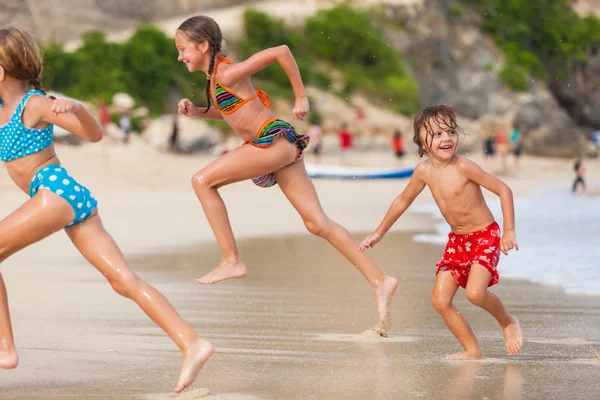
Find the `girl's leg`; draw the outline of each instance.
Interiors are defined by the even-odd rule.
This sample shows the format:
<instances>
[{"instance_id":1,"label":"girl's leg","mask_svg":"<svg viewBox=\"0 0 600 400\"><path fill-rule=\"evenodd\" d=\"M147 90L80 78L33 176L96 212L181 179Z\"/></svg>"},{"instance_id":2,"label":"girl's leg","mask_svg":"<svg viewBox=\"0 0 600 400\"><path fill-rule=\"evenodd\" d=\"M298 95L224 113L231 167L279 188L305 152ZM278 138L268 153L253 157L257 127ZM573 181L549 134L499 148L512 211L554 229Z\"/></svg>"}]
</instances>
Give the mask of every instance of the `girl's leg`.
<instances>
[{"instance_id":1,"label":"girl's leg","mask_svg":"<svg viewBox=\"0 0 600 400\"><path fill-rule=\"evenodd\" d=\"M181 392L195 380L201 368L213 353L213 346L206 340L198 336L193 330L181 317L161 293L141 279L131 270L114 240L104 228L99 215L94 215L82 223L65 230L75 246L90 263L104 275L117 293L136 302L149 317L161 328L167 333L180 349L183 357L179 380L175 388L175 392Z\"/></svg>"},{"instance_id":2,"label":"girl's leg","mask_svg":"<svg viewBox=\"0 0 600 400\"><path fill-rule=\"evenodd\" d=\"M359 244L349 232L338 224L327 217L321 206L314 186L306 171L303 160L300 160L275 172L276 179L282 191L301 216L309 232L324 238L329 242L349 261L356 266L371 285L375 292L380 321L380 333L386 335L390 325L389 310L391 299L397 287L397 278L386 276L366 254L358 250Z\"/></svg>"},{"instance_id":3,"label":"girl's leg","mask_svg":"<svg viewBox=\"0 0 600 400\"><path fill-rule=\"evenodd\" d=\"M46 190L42 190L18 209L0 222L0 263L16 252L60 230L74 219L75 214L68 202L56 195ZM15 346L9 312L6 286L0 273L0 368L15 368L18 364L18 357Z\"/></svg>"},{"instance_id":4,"label":"girl's leg","mask_svg":"<svg viewBox=\"0 0 600 400\"><path fill-rule=\"evenodd\" d=\"M490 313L498 322L502 328L504 336L506 350L508 354L512 356L518 352L522 346L523 340L521 331L518 319L509 314L500 300L495 294L487 290L492 275L486 268L474 262L471 268L466 288L466 297L471 303L484 309Z\"/></svg>"},{"instance_id":5,"label":"girl's leg","mask_svg":"<svg viewBox=\"0 0 600 400\"><path fill-rule=\"evenodd\" d=\"M221 256L221 263L212 271L196 281L199 283L215 283L230 278L240 278L246 275L246 268L240 258L224 202L218 192L218 188L231 183L246 180L273 172L292 162L296 156L296 147L281 137L275 141L270 147L262 149L249 145L243 145L223 155L194 175L192 183L195 192L200 201L220 248Z\"/></svg>"},{"instance_id":6,"label":"girl's leg","mask_svg":"<svg viewBox=\"0 0 600 400\"><path fill-rule=\"evenodd\" d=\"M441 271L437 276L431 298L431 301L434 307L442 317L450 330L460 342L464 349L464 351L449 355L444 359L449 360L457 360L480 359L484 358L476 338L470 326L462 314L453 306L452 301L459 287L458 283L453 278L450 271Z\"/></svg>"}]
</instances>

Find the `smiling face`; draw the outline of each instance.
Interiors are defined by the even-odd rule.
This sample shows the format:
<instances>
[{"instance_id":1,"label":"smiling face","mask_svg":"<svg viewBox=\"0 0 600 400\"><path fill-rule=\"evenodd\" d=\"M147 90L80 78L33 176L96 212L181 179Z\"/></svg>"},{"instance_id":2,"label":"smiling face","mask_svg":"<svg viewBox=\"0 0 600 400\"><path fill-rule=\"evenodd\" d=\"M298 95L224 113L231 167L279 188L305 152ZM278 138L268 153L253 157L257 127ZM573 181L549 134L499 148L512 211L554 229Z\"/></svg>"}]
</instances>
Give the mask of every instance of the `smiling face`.
<instances>
[{"instance_id":1,"label":"smiling face","mask_svg":"<svg viewBox=\"0 0 600 400\"><path fill-rule=\"evenodd\" d=\"M178 50L178 61L183 62L187 67L189 72L193 72L203 70L205 73L206 65L208 64L209 50L210 46L206 40L199 44L189 39L187 35L181 31L177 31L175 38L175 43Z\"/></svg>"},{"instance_id":2,"label":"smiling face","mask_svg":"<svg viewBox=\"0 0 600 400\"><path fill-rule=\"evenodd\" d=\"M442 104L429 106L424 108L417 113L414 118L414 131L413 142L418 145L418 152L421 157L425 155L444 161L452 159L458 145L458 133L463 132L456 120L456 116L455 112L451 106Z\"/></svg>"},{"instance_id":3,"label":"smiling face","mask_svg":"<svg viewBox=\"0 0 600 400\"><path fill-rule=\"evenodd\" d=\"M446 161L451 160L457 149L458 143L458 136L457 127L453 126L442 119L432 117L420 131L421 142L426 144L426 152L430 158L435 158L441 161Z\"/></svg>"}]
</instances>

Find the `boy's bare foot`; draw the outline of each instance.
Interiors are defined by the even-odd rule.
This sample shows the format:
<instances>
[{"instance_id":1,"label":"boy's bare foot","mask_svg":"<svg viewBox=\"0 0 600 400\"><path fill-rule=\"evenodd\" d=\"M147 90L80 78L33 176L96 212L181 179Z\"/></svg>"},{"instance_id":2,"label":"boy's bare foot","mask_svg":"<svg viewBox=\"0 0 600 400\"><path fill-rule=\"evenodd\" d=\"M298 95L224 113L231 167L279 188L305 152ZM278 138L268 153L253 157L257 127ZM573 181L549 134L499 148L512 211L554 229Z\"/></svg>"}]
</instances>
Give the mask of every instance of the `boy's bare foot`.
<instances>
[{"instance_id":1,"label":"boy's bare foot","mask_svg":"<svg viewBox=\"0 0 600 400\"><path fill-rule=\"evenodd\" d=\"M521 349L523 342L523 338L522 333L518 319L512 316L511 317L511 323L507 326L503 328L503 332L505 341L505 345L506 349L508 355L511 356L515 354Z\"/></svg>"},{"instance_id":2,"label":"boy's bare foot","mask_svg":"<svg viewBox=\"0 0 600 400\"><path fill-rule=\"evenodd\" d=\"M213 345L205 339L197 338L195 342L187 347L183 352L183 358L180 373L180 377L174 390L176 393L180 393L187 387L193 383L200 371L202 367L212 355L214 351Z\"/></svg>"},{"instance_id":3,"label":"boy's bare foot","mask_svg":"<svg viewBox=\"0 0 600 400\"><path fill-rule=\"evenodd\" d=\"M17 352L14 349L10 350L0 350L0 368L7 369L13 369L17 367L19 361Z\"/></svg>"},{"instance_id":4,"label":"boy's bare foot","mask_svg":"<svg viewBox=\"0 0 600 400\"><path fill-rule=\"evenodd\" d=\"M445 360L478 360L485 359L485 357L479 350L475 351L467 351L466 350L452 354L449 355L445 357Z\"/></svg>"},{"instance_id":5,"label":"boy's bare foot","mask_svg":"<svg viewBox=\"0 0 600 400\"><path fill-rule=\"evenodd\" d=\"M247 272L246 265L240 261L235 264L231 264L226 262L222 262L214 269L206 275L196 280L197 283L202 284L212 284L231 278L241 278L245 276Z\"/></svg>"},{"instance_id":6,"label":"boy's bare foot","mask_svg":"<svg viewBox=\"0 0 600 400\"><path fill-rule=\"evenodd\" d=\"M381 334L381 336L386 337L391 326L390 307L392 298L397 288L398 282L396 278L388 276L386 276L383 283L379 288L375 289L377 307L379 315L379 322L378 329Z\"/></svg>"}]
</instances>

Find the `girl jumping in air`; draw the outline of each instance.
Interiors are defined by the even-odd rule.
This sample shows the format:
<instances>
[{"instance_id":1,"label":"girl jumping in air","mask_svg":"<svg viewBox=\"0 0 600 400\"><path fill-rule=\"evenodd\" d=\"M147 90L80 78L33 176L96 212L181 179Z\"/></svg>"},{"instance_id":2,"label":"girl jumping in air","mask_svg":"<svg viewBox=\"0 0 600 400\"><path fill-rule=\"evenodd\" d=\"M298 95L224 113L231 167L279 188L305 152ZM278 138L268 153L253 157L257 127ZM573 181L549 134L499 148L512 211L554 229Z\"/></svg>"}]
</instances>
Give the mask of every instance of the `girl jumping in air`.
<instances>
[{"instance_id":1,"label":"girl jumping in air","mask_svg":"<svg viewBox=\"0 0 600 400\"><path fill-rule=\"evenodd\" d=\"M361 243L359 250L363 251L381 241L385 234L407 209L427 185L441 213L450 226L451 231L442 260L437 264L436 279L431 299L432 303L465 350L448 356L449 360L479 359L484 358L474 333L464 317L451 303L459 287L463 287L470 302L488 311L499 323L503 331L507 353L512 356L519 351L523 342L519 321L509 314L498 297L486 289L498 282L497 266L501 251L506 255L510 249L518 249L515 233L514 210L512 191L505 183L485 172L474 162L456 154L458 143L458 132L462 130L457 124L454 110L450 106L438 105L425 108L416 114L414 121L414 141L419 147L419 156L427 155L428 159L418 164L406 188L395 200L378 228ZM501 236L500 229L485 201L481 186L499 196L504 220L504 232Z\"/></svg>"},{"instance_id":2,"label":"girl jumping in air","mask_svg":"<svg viewBox=\"0 0 600 400\"><path fill-rule=\"evenodd\" d=\"M29 34L16 28L0 29L0 158L6 165L9 174L16 185L31 197L22 206L0 222L0 263L16 252L62 229L85 258L105 276L116 292L135 301L149 317L167 333L180 349L183 358L178 382L174 392L181 392L194 381L203 365L213 353L213 346L206 340L198 336L180 316L162 294L142 280L130 269L119 248L103 227L97 208L97 202L88 189L76 181L60 163L53 146L53 126L57 125L91 142L98 142L104 136L101 126L80 102L47 97L41 83L43 61L38 48ZM5 284L0 273L0 367L7 369L16 368L19 360L14 343Z\"/></svg>"},{"instance_id":3,"label":"girl jumping in air","mask_svg":"<svg viewBox=\"0 0 600 400\"><path fill-rule=\"evenodd\" d=\"M184 63L190 72L202 71L207 75L206 92L208 107L204 110L197 108L187 99L180 100L179 111L184 116L211 119L224 119L244 140L245 144L222 156L196 173L192 180L194 190L201 203L220 248L221 262L217 267L196 281L203 284L215 283L230 278L242 278L247 274L247 269L240 257L230 224L225 205L218 191L220 187L236 182L251 179L260 187L270 187L277 184L302 218L309 232L326 239L364 275L374 290L379 316L379 327L384 335L389 326L389 304L397 286L397 280L384 274L370 258L358 251L357 242L348 231L327 217L322 208L314 187L306 171L302 154L308 143L308 137L297 133L289 123L275 118L271 110L266 93L253 89L250 76L277 62L290 80L296 99L293 111L294 118L302 120L309 110L309 104L296 62L288 47L284 45L260 51L243 62L234 63L221 54L222 36L221 30L214 20L205 16L197 16L188 19L180 25L176 33L175 42L179 53L178 60Z\"/></svg>"}]
</instances>

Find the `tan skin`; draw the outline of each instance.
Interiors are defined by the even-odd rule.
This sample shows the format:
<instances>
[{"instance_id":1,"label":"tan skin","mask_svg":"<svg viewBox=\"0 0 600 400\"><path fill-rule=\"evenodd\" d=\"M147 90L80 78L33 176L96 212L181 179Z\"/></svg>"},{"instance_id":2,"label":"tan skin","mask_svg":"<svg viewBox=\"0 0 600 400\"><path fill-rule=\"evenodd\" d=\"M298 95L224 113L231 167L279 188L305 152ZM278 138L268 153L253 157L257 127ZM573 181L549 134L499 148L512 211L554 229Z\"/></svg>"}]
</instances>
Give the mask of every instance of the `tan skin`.
<instances>
[{"instance_id":1,"label":"tan skin","mask_svg":"<svg viewBox=\"0 0 600 400\"><path fill-rule=\"evenodd\" d=\"M232 278L240 278L246 275L247 269L240 257L224 203L218 191L220 187L273 172L280 189L301 216L309 232L325 238L363 274L374 289L379 316L380 331L385 335L390 326L389 305L397 286L397 280L384 274L370 258L358 251L358 243L347 230L327 217L323 210L312 182L308 176L302 159L296 161L296 146L284 139L275 141L269 148L259 148L249 145L243 145L225 154L196 173L192 180L194 190L201 203L221 250L221 263L212 271L196 281L202 284L209 284ZM294 58L286 45L260 51L243 62L231 64L220 63L215 73L221 83L243 98L252 97L255 92L250 80L253 74L275 63L280 65L290 80L296 99L293 111L294 118L302 120L310 109L300 74ZM179 102L179 113L189 117L224 119L246 141L253 140L264 123L273 117L273 112L258 99L252 100L236 111L227 115L220 114L214 106L205 114L203 109L196 108L187 98ZM175 43L179 52L178 60L185 63L190 72L201 71L208 73L210 59L210 44L206 41L199 43L194 42L181 32L176 32ZM214 89L215 76L210 81Z\"/></svg>"},{"instance_id":2,"label":"tan skin","mask_svg":"<svg viewBox=\"0 0 600 400\"><path fill-rule=\"evenodd\" d=\"M500 180L482 170L477 164L456 154L458 142L457 132L451 127L431 121L433 133L420 132L422 143L430 143L427 149L428 159L417 166L409 183L405 189L395 200L376 231L363 240L359 248L361 252L376 245L398 219L404 213L426 186L430 188L433 197L443 216L455 234L462 235L480 230L490 225L495 220L485 201L481 186L499 196L504 220L504 232L501 239L501 250L506 256L511 249L519 249L515 238L513 197L510 188ZM442 271L437 276L431 299L433 305L443 318L449 328L465 350L445 357L452 360L477 359L484 358L474 333L464 317L452 304L453 297L460 286L453 278L450 271ZM466 287L466 295L470 302L484 309L494 316L502 328L505 340L506 350L509 355L517 354L522 345L522 333L517 319L508 313L498 297L487 290L492 275L486 268L473 262ZM425 141L427 135L429 140Z\"/></svg>"},{"instance_id":3,"label":"tan skin","mask_svg":"<svg viewBox=\"0 0 600 400\"><path fill-rule=\"evenodd\" d=\"M0 263L16 252L63 229L75 246L88 261L105 276L116 292L135 301L150 318L167 333L180 349L183 357L179 378L174 392L181 392L194 381L203 365L213 353L213 346L207 341L199 337L181 317L162 294L142 280L131 270L119 248L104 227L97 211L86 220L70 228L63 228L74 220L75 214L70 204L59 196L47 190L40 190L37 194L0 222ZM22 115L24 126L40 129L53 123L89 141L96 142L102 138L103 130L86 108L78 102L64 99L52 100L46 97L34 95L28 101ZM7 170L16 185L28 195L31 178L41 169L50 164L60 164L53 145L44 150L6 163ZM0 368L10 369L18 366L18 358L11 326L5 282L0 274ZM0 96L5 101L0 111L0 127L8 122L27 90L25 84L7 75L0 66Z\"/></svg>"}]
</instances>

